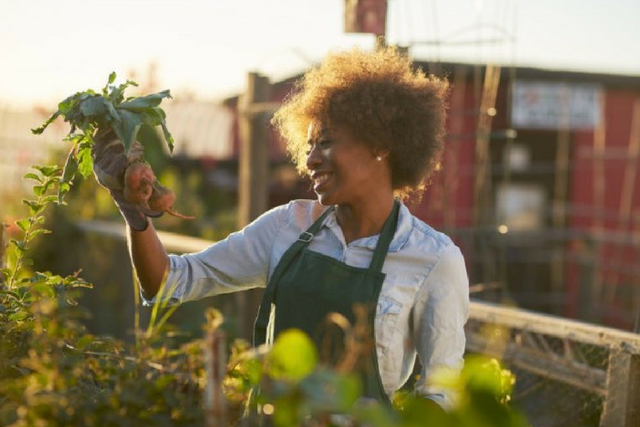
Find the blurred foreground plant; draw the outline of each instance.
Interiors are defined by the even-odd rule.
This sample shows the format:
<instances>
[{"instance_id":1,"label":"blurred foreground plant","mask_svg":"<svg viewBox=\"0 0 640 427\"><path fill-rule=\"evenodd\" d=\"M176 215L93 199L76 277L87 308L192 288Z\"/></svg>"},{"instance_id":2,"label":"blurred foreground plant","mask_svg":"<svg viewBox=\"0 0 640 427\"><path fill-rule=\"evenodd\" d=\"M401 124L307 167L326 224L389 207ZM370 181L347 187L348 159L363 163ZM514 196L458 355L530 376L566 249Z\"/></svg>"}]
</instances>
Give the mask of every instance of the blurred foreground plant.
<instances>
[{"instance_id":1,"label":"blurred foreground plant","mask_svg":"<svg viewBox=\"0 0 640 427\"><path fill-rule=\"evenodd\" d=\"M156 324L156 333L142 335L136 349L127 348L124 343L108 338L88 334L79 320L88 315L76 303L79 289L92 287L76 274L64 278L49 272L33 272L28 254L29 244L38 236L49 232L42 227L46 207L52 203L65 203L54 194L61 180L60 167L37 167L25 177L34 180L34 199L23 201L30 211L28 217L16 221L23 238L10 240L6 252L6 266L0 276L0 419L0 425L16 427L36 426L149 426L201 425L202 362L200 344L196 341L171 349L171 338L160 322Z\"/></svg>"},{"instance_id":2,"label":"blurred foreground plant","mask_svg":"<svg viewBox=\"0 0 640 427\"><path fill-rule=\"evenodd\" d=\"M227 377L224 383L230 406L239 414L243 409L244 425L257 426L260 418L267 418L275 427L327 427L331 426L404 427L430 426L435 427L518 427L528 425L521 415L507 405L516 378L496 360L478 356L469 357L462 371L444 370L436 374L434 380L438 385L448 388L456 397L454 407L445 412L432 402L411 392L401 391L394 394L393 407L363 397L359 377L353 374L342 374L317 364L318 357L313 342L303 332L293 329L279 335L270 351L264 348L252 349L246 342L238 341L232 346ZM247 402L247 396L254 397Z\"/></svg>"}]
</instances>

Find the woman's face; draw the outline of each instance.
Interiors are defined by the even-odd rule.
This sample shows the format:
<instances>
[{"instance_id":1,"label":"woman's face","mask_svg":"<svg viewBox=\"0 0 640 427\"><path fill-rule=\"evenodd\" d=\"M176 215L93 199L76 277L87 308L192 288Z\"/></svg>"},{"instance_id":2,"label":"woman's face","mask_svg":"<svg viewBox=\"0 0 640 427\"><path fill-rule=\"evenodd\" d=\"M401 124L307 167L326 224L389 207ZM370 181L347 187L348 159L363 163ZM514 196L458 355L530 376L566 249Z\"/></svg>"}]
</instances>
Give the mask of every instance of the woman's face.
<instances>
[{"instance_id":1,"label":"woman's face","mask_svg":"<svg viewBox=\"0 0 640 427\"><path fill-rule=\"evenodd\" d=\"M320 123L314 122L309 125L308 132L308 151L306 164L313 182L313 188L321 204L326 206L333 205L354 205L378 192L389 188L390 184L384 182L389 174L381 173L383 165L376 158L371 148L358 140L347 128L338 126L329 128Z\"/></svg>"}]
</instances>

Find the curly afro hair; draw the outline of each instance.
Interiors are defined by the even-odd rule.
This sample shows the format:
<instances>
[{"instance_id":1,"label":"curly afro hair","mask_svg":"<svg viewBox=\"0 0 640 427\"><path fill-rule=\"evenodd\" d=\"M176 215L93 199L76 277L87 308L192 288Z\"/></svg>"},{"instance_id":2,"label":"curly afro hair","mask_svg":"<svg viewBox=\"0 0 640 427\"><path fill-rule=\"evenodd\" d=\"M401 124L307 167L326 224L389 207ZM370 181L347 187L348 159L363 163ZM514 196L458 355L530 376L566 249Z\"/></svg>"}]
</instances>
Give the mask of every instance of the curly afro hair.
<instances>
[{"instance_id":1,"label":"curly afro hair","mask_svg":"<svg viewBox=\"0 0 640 427\"><path fill-rule=\"evenodd\" d=\"M425 180L438 165L444 142L446 110L446 98L449 86L446 80L426 75L423 71L413 68L411 59L391 47L373 52L365 52L359 49L329 54L321 64L306 73L275 114L272 123L285 140L287 150L301 173L309 173L306 167L307 131L310 122L320 122L329 126L344 126L375 151L388 151L392 177L392 185L397 194L402 197L423 189Z\"/></svg>"}]
</instances>

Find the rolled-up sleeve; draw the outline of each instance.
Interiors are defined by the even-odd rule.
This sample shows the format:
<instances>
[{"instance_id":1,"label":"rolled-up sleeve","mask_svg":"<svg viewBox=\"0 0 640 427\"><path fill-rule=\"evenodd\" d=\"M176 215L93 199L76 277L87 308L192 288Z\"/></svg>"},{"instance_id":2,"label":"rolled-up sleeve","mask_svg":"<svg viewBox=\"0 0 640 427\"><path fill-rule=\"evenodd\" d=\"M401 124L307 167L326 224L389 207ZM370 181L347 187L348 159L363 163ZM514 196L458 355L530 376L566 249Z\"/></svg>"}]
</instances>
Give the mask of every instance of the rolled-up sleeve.
<instances>
[{"instance_id":1,"label":"rolled-up sleeve","mask_svg":"<svg viewBox=\"0 0 640 427\"><path fill-rule=\"evenodd\" d=\"M225 239L200 252L182 255L169 255L169 271L158 294L152 299L142 298L145 304L150 305L162 300L174 304L195 300L209 296L266 286L273 243L277 238L280 229L285 221L287 204L275 208L265 213L241 230L231 234Z\"/></svg>"},{"instance_id":2,"label":"rolled-up sleeve","mask_svg":"<svg viewBox=\"0 0 640 427\"><path fill-rule=\"evenodd\" d=\"M464 326L469 316L469 283L463 256L458 247L452 244L444 249L442 254L422 285L415 304L414 317L416 348L422 367L420 378L415 387L416 392L435 401L446 409L452 405L452 397L446 388L440 386L432 381L432 374L439 369L458 369L462 367L465 348L465 339Z\"/></svg>"}]
</instances>

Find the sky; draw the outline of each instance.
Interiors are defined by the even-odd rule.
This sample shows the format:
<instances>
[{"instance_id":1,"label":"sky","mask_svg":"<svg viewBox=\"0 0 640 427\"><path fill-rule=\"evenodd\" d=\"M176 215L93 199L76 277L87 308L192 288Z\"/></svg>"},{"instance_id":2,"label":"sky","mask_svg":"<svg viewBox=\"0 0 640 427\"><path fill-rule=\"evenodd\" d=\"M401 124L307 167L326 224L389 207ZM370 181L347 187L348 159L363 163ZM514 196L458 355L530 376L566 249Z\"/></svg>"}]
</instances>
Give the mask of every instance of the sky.
<instances>
[{"instance_id":1,"label":"sky","mask_svg":"<svg viewBox=\"0 0 640 427\"><path fill-rule=\"evenodd\" d=\"M189 96L204 100L218 100L244 91L247 71L261 72L275 81L298 73L321 60L328 51L359 46L364 49L374 48L374 36L363 34L345 34L343 30L344 0L0 0L0 106L25 107L36 105L53 108L57 102L77 91L102 87L111 71L115 71L121 81L130 76L142 82L154 63L159 89L170 89L175 96ZM640 76L640 0L389 0L387 23L387 43L408 46L413 57L424 60L481 63L493 62L509 65L634 75Z\"/></svg>"}]
</instances>

